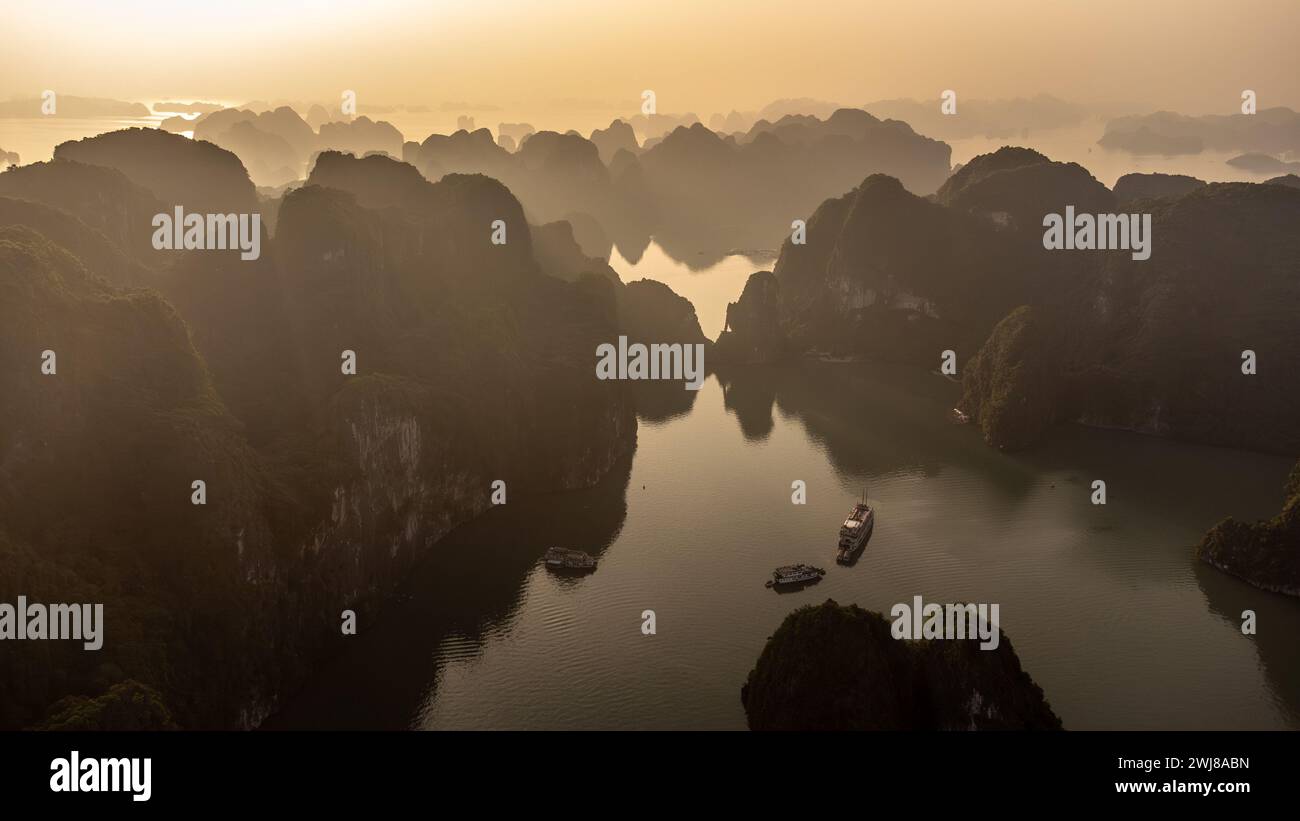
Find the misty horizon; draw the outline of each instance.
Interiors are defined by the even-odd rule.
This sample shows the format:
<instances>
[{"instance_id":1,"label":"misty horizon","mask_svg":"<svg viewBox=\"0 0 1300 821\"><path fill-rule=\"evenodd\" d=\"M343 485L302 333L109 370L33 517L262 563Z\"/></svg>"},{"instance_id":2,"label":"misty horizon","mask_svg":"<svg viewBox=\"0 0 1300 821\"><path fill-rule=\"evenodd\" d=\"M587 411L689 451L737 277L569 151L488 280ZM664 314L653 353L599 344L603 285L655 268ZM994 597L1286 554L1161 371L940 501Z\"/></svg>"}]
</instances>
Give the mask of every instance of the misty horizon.
<instances>
[{"instance_id":1,"label":"misty horizon","mask_svg":"<svg viewBox=\"0 0 1300 821\"><path fill-rule=\"evenodd\" d=\"M497 2L464 7L389 0L354 9L316 1L263 4L242 0L205 8L138 1L107 6L78 0L57 1L9 10L10 47L0 59L0 98L58 88L89 96L249 100L331 100L345 87L376 105L434 105L454 101L535 115L550 109L618 114L647 87L658 91L661 111L706 113L757 110L774 99L813 97L852 106L898 98L926 100L954 87L971 99L1010 99L1049 94L1097 109L1140 107L1192 114L1232 113L1231 101L1242 87L1261 89L1261 107L1300 106L1300 71L1291 35L1300 27L1300 8L1260 0L1238 3L1227 16L1207 2L1053 4L1048 10L1030 0L949 7L941 11L879 4L812 2L793 8L781 3L661 3L633 14L589 1L543 10L525 3ZM156 66L173 66L180 75L159 83ZM753 59L776 45L782 59Z\"/></svg>"},{"instance_id":2,"label":"misty horizon","mask_svg":"<svg viewBox=\"0 0 1300 821\"><path fill-rule=\"evenodd\" d=\"M456 760L493 776L506 739L536 788L601 783L601 764L642 778L714 772L722 755L769 790L806 793L851 778L929 802L972 762L997 765L985 797L1040 806L1123 792L1266 793L1284 783L1300 712L1300 32L1300 3L1226 2L665 2L388 0L185 3L48 0L6 8L0 67L0 733L5 781L48 797L145 803L312 798L437 798L472 789ZM491 731L690 731L581 737L598 758L562 758ZM738 730L818 732L823 754L799 756L795 735L757 739ZM859 752L873 740L901 750L883 765ZM769 788L755 758L783 770Z\"/></svg>"}]
</instances>

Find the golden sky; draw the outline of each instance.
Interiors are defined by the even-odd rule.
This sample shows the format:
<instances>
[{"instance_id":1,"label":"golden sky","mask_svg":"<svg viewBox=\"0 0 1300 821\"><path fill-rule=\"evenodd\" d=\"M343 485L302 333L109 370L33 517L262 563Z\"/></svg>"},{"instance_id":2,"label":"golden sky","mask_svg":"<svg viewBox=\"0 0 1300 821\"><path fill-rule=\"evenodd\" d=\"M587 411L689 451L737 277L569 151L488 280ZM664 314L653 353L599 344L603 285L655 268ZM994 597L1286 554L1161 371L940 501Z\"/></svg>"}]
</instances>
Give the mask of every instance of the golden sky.
<instances>
[{"instance_id":1,"label":"golden sky","mask_svg":"<svg viewBox=\"0 0 1300 821\"><path fill-rule=\"evenodd\" d=\"M1189 113L1235 112L1243 88L1257 90L1261 109L1277 104L1300 108L1300 2L1281 0L861 0L857 2L740 0L358 0L349 3L324 0L9 0L0 19L6 45L0 52L0 97L37 96L46 87L67 94L125 99L338 100L340 89L355 89L362 104L436 106L447 101L501 107L502 113L629 108L633 114L642 89L654 89L660 112L754 110L777 98L806 96L849 104L894 97L934 98L950 87L967 99L1049 94L1084 103L1122 102Z\"/></svg>"}]
</instances>

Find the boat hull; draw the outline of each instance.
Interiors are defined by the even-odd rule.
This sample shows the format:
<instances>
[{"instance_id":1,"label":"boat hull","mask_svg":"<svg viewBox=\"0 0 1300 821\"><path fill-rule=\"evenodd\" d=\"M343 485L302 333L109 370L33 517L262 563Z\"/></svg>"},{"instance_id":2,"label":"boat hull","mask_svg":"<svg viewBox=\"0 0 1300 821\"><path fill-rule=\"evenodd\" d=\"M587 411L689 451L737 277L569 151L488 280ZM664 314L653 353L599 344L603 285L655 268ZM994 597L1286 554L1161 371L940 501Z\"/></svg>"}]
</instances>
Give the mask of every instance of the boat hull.
<instances>
[{"instance_id":1,"label":"boat hull","mask_svg":"<svg viewBox=\"0 0 1300 821\"><path fill-rule=\"evenodd\" d=\"M797 572L775 573L773 578L764 583L766 587L776 589L777 591L795 589L818 582L825 575L825 571L811 566L801 566Z\"/></svg>"}]
</instances>

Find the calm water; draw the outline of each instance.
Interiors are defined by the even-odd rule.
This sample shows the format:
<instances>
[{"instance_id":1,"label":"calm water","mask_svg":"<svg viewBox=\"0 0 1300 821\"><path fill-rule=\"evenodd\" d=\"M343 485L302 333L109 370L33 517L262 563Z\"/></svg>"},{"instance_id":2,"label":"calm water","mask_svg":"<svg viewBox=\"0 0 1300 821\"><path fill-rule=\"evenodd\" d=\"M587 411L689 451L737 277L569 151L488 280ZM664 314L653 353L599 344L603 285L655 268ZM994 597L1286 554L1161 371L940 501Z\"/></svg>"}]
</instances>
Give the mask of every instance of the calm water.
<instances>
[{"instance_id":1,"label":"calm water","mask_svg":"<svg viewBox=\"0 0 1300 821\"><path fill-rule=\"evenodd\" d=\"M725 325L727 305L740 297L749 276L759 270L771 270L776 261L774 252L760 252L750 256L735 254L725 256L718 262L702 269L692 269L688 263L673 259L653 240L635 264L628 261L616 247L612 250L609 262L625 283L643 279L653 279L665 284L693 304L703 333L711 340L716 340Z\"/></svg>"},{"instance_id":2,"label":"calm water","mask_svg":"<svg viewBox=\"0 0 1300 821\"><path fill-rule=\"evenodd\" d=\"M712 376L689 407L641 427L635 457L595 490L511 502L458 530L414 576L396 601L267 726L371 728L744 728L739 690L771 632L793 608L829 598L883 611L918 594L927 600L995 602L1019 656L1069 728L1300 728L1300 601L1256 590L1197 563L1191 550L1205 529L1227 513L1254 519L1276 512L1288 459L1069 427L1053 443L1027 456L1006 456L983 446L974 430L943 421L956 387L938 376L858 363L808 362L796 367L735 373L726 385ZM865 484L878 511L875 533L856 567L833 563L837 525ZM552 543L597 552L600 568L587 578L558 578L537 563ZM782 595L762 587L773 565L809 561L829 570L821 584ZM1242 636L1236 617L1246 607L1258 612L1259 636ZM790 484L797 478L808 483L807 506L791 505ZM1107 480L1108 505L1090 505L1090 483ZM641 635L641 613L655 610L658 634Z\"/></svg>"}]
</instances>

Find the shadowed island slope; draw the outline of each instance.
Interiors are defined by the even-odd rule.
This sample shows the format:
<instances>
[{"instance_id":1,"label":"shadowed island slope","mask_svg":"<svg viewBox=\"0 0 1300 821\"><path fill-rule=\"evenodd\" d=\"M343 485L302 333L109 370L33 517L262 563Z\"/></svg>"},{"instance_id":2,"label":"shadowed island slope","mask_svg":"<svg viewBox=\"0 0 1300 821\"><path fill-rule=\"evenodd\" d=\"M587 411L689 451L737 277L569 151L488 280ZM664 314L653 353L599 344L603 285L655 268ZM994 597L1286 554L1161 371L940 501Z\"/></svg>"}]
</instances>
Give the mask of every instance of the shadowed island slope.
<instances>
[{"instance_id":1,"label":"shadowed island slope","mask_svg":"<svg viewBox=\"0 0 1300 821\"><path fill-rule=\"evenodd\" d=\"M768 640L740 695L751 730L1061 730L1061 723L1030 676L1024 671L1004 632L995 650L982 651L977 640L915 641L894 639L889 621L877 613L828 600L820 605L807 605L791 613Z\"/></svg>"},{"instance_id":2,"label":"shadowed island slope","mask_svg":"<svg viewBox=\"0 0 1300 821\"><path fill-rule=\"evenodd\" d=\"M954 351L966 393L961 403L992 445L1003 448L1031 447L1058 422L1072 421L1228 446L1291 454L1300 453L1300 381L1285 377L1300 369L1300 285L1295 260L1300 259L1300 193L1285 185L1233 183L1197 186L1194 181L1147 185L1137 204L1152 220L1152 257L1134 260L1129 250L1061 251L1044 249L1043 217L1074 205L1080 213L1124 213L1115 196L1077 164L1056 163L1029 149L1005 148L962 166L932 198L916 197L888 176L874 175L846 195L822 203L809 222L806 245L787 240L771 275L756 273L728 315L737 321L717 346L720 359L757 360L817 351L902 361L934 370L944 350ZM1255 374L1243 373L1243 354L1252 351L1260 366Z\"/></svg>"},{"instance_id":3,"label":"shadowed island slope","mask_svg":"<svg viewBox=\"0 0 1300 821\"><path fill-rule=\"evenodd\" d=\"M0 542L6 568L0 595L105 603L105 649L95 655L32 642L8 649L19 661L0 674L4 727L32 726L62 696L93 697L130 678L156 690L182 727L255 727L339 640L340 612L355 608L364 625L386 593L453 527L487 508L492 480L505 479L512 495L590 486L626 457L635 440L635 416L625 387L592 379L593 351L619 331L611 284L589 276L571 283L540 273L519 204L502 185L486 178L452 177L434 185L417 177L406 208L363 208L352 192L312 184L286 195L277 234L254 263L220 251L181 252L151 268L159 291L122 290L93 276L107 256L81 262L28 229L0 228L4 363L0 435ZM82 149L82 157L113 165L139 187L157 185L200 202L216 191L252 190L238 160L207 162L199 173L185 156L223 151L173 135L123 132L107 155ZM502 214L514 227L507 248L490 247L488 224ZM27 221L23 210L62 213L25 200L9 200L15 223ZM178 172L170 183L143 159L153 153ZM41 375L41 350L58 352L57 374ZM340 353L357 352L358 375L340 373ZM206 481L206 505L191 504L191 482Z\"/></svg>"},{"instance_id":4,"label":"shadowed island slope","mask_svg":"<svg viewBox=\"0 0 1300 821\"><path fill-rule=\"evenodd\" d=\"M993 446L1008 448L1031 446L1056 422L1071 421L1219 445L1295 455L1300 452L1300 381L1287 376L1300 370L1300 286L1295 261L1300 258L1300 192L1282 185L1210 184L1184 194L1143 202L1152 216L1154 253L1149 261L1133 261L1125 251L1092 252L1084 266L1059 283L1057 295L1028 302L1032 309L1009 314L964 371L962 404ZM1247 362L1258 362L1256 371L1248 373Z\"/></svg>"}]
</instances>

